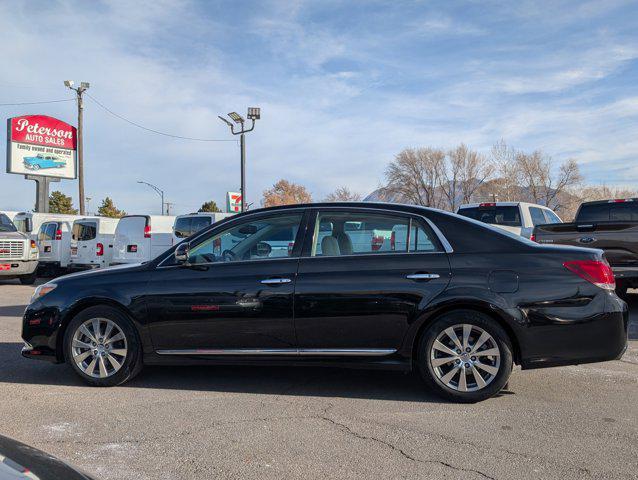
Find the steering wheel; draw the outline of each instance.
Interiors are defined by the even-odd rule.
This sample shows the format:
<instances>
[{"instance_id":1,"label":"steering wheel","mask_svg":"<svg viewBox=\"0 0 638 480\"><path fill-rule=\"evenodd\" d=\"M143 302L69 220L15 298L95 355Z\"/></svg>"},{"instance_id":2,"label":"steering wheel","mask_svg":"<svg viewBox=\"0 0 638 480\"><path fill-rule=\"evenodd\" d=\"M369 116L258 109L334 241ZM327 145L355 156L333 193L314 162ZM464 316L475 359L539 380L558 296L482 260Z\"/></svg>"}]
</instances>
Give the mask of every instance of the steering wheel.
<instances>
[{"instance_id":1,"label":"steering wheel","mask_svg":"<svg viewBox=\"0 0 638 480\"><path fill-rule=\"evenodd\" d=\"M214 254L207 253L203 253L202 252L201 257L204 258L207 263L213 263L217 260L216 259Z\"/></svg>"},{"instance_id":2,"label":"steering wheel","mask_svg":"<svg viewBox=\"0 0 638 480\"><path fill-rule=\"evenodd\" d=\"M236 253L232 251L227 249L222 252L222 257L225 262L233 261L237 258L237 254Z\"/></svg>"}]
</instances>

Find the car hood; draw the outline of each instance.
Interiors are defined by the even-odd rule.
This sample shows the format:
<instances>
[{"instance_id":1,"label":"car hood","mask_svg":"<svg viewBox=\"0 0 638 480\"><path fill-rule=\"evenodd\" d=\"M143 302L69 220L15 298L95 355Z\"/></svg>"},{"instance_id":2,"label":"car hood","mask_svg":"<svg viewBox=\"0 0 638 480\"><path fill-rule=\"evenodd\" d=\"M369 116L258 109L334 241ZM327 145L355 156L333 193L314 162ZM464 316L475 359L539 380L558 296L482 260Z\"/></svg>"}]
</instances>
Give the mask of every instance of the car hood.
<instances>
[{"instance_id":1,"label":"car hood","mask_svg":"<svg viewBox=\"0 0 638 480\"><path fill-rule=\"evenodd\" d=\"M125 272L140 271L146 270L147 263L135 263L133 264L126 264L91 270L83 271L65 275L54 279L51 283L59 284L68 281L90 277L114 275Z\"/></svg>"},{"instance_id":2,"label":"car hood","mask_svg":"<svg viewBox=\"0 0 638 480\"><path fill-rule=\"evenodd\" d=\"M0 240L23 240L27 238L26 235L20 232L16 231L17 232L0 232Z\"/></svg>"}]
</instances>

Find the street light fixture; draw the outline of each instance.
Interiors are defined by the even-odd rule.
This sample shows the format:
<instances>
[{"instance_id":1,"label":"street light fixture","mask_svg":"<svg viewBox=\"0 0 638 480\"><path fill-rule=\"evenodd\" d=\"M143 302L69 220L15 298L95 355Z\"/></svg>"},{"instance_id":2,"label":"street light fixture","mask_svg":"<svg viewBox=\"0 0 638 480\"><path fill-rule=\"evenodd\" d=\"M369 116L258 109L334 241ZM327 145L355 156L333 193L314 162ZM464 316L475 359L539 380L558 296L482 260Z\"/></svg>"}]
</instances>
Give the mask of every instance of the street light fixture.
<instances>
[{"instance_id":1,"label":"street light fixture","mask_svg":"<svg viewBox=\"0 0 638 480\"><path fill-rule=\"evenodd\" d=\"M83 155L83 100L82 95L91 85L87 82L81 82L79 87L73 87L75 81L71 80L65 80L64 85L68 88L76 92L77 105L78 111L77 144L78 172L79 200L80 212L81 216L86 214L85 209L84 180Z\"/></svg>"},{"instance_id":2,"label":"street light fixture","mask_svg":"<svg viewBox=\"0 0 638 480\"><path fill-rule=\"evenodd\" d=\"M237 124L241 124L241 130L235 132L235 125L222 116L217 117L229 126L233 135L240 135L241 174L241 212L246 211L246 199L245 176L245 133L252 131L254 129L256 120L260 119L260 108L254 107L248 107L247 118L252 122L250 128L246 129L244 127L244 118L236 112L229 113L228 116Z\"/></svg>"},{"instance_id":3,"label":"street light fixture","mask_svg":"<svg viewBox=\"0 0 638 480\"><path fill-rule=\"evenodd\" d=\"M161 206L161 214L165 216L164 207L165 204L164 199L164 191L162 190L158 187L154 185L144 181L137 181L138 184L143 184L148 186L155 190L161 198L162 205Z\"/></svg>"},{"instance_id":4,"label":"street light fixture","mask_svg":"<svg viewBox=\"0 0 638 480\"><path fill-rule=\"evenodd\" d=\"M244 119L243 117L236 112L232 112L227 115L236 123L239 124L243 124L245 120Z\"/></svg>"}]
</instances>

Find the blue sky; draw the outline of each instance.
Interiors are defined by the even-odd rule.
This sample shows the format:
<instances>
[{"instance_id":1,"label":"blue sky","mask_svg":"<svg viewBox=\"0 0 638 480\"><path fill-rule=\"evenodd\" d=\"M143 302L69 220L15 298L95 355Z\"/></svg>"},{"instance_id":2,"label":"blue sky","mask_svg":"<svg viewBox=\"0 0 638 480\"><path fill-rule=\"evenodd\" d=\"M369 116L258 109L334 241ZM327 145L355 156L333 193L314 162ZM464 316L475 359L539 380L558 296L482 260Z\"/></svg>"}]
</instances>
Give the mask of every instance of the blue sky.
<instances>
[{"instance_id":1,"label":"blue sky","mask_svg":"<svg viewBox=\"0 0 638 480\"><path fill-rule=\"evenodd\" d=\"M501 137L517 149L542 149L558 161L574 156L579 161L587 183L638 187L638 3L621 1L481 2L354 1L226 2L155 1L87 2L17 2L0 0L0 103L70 98L62 83L66 78L91 82L89 93L116 112L151 128L189 137L229 139L231 135L216 115L253 106L262 107L262 118L248 138L248 202L259 202L263 190L282 177L304 184L318 200L341 184L365 195L382 183L385 166L402 148L416 146L451 147L461 142L486 153ZM130 213L159 211L159 198L135 180L144 180L162 187L178 213L193 211L210 198L223 203L225 192L239 188L239 146L234 142L193 142L159 136L137 129L113 117L87 98L85 118L86 193L92 197L91 209L107 194ZM35 186L18 175L0 174L0 209L32 209ZM28 107L0 107L4 117L30 113L48 114L76 123L73 102ZM77 182L64 181L57 185L77 201Z\"/></svg>"}]
</instances>

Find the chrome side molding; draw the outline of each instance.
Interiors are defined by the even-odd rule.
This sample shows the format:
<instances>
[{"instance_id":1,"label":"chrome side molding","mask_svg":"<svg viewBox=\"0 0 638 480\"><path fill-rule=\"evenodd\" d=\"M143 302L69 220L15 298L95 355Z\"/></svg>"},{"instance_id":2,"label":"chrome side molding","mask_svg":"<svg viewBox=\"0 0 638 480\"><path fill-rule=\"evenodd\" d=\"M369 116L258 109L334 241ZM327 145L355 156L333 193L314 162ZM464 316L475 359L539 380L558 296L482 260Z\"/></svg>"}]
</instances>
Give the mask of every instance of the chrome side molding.
<instances>
[{"instance_id":1,"label":"chrome side molding","mask_svg":"<svg viewBox=\"0 0 638 480\"><path fill-rule=\"evenodd\" d=\"M235 355L269 355L302 356L383 356L395 353L397 349L295 349L287 349L282 349L175 349L157 350L156 353L160 355L222 356Z\"/></svg>"}]
</instances>

